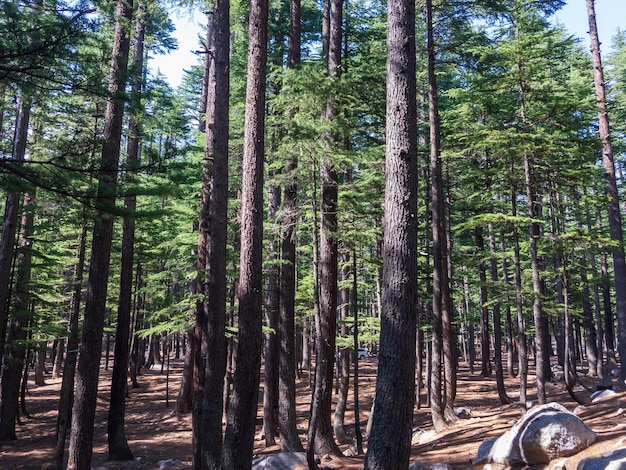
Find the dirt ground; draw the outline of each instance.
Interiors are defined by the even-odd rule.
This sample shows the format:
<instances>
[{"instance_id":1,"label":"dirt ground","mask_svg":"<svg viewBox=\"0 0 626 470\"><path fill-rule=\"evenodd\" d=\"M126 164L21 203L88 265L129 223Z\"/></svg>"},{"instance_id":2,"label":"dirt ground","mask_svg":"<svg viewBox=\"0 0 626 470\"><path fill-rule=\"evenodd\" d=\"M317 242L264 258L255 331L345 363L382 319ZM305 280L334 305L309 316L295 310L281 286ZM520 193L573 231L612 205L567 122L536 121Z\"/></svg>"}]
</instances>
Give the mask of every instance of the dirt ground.
<instances>
[{"instance_id":1,"label":"dirt ground","mask_svg":"<svg viewBox=\"0 0 626 470\"><path fill-rule=\"evenodd\" d=\"M414 440L411 461L418 460L427 466L438 462L450 464L454 469L480 468L471 464L481 442L487 437L497 437L509 428L523 414L517 404L501 405L496 392L495 377L483 378L477 372L470 374L464 363L460 365L458 380L458 394L454 405L468 408L472 415L467 419L461 419L442 433L434 436L431 430L429 409L423 405L414 415L414 428L426 432ZM191 416L175 414L172 410L178 392L183 362L172 360L169 377L158 368L143 371L140 377L141 388L130 389L130 397L127 401L126 430L130 446L136 458L133 468L158 469L160 460L177 459L181 468L191 468ZM17 429L18 441L0 444L0 470L42 469L52 462L57 405L61 380L48 377L45 386L35 386L33 380L29 381L26 407L31 417L22 417ZM575 469L578 461L586 456L599 454L620 447L626 447L626 392L621 392L613 398L589 406L578 414L599 436L598 441L584 452L568 459L566 465L567 470ZM104 467L109 469L128 468L128 464L107 462L106 419L108 404L110 371L102 370L101 376L95 434L93 468ZM360 428L365 431L374 389L376 369L376 359L360 360ZM298 384L298 426L303 440L305 439L310 395L309 380L305 374ZM567 394L562 383L549 383L548 400L559 402L571 411L578 405ZM362 468L364 459L362 455L321 461L325 467L350 470ZM577 386L576 393L587 403L597 380L581 376L581 382L587 387ZM278 452L278 446L266 447L261 439L255 441L255 453L260 456ZM514 401L518 398L517 379L507 379L507 392ZM346 426L351 433L354 420L353 406L350 401L346 415ZM529 399L534 399L531 376L530 381ZM260 409L258 423L260 428L262 414ZM349 445L342 445L342 450L348 449Z\"/></svg>"}]
</instances>

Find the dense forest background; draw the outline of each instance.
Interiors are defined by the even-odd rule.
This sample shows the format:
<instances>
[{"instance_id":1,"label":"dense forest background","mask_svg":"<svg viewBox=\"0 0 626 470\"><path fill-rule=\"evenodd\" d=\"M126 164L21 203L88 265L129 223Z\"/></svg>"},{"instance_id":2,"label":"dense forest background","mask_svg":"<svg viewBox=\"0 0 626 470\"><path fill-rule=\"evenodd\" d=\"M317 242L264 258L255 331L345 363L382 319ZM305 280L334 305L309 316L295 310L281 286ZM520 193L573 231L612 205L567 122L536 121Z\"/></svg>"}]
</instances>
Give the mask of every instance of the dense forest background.
<instances>
[{"instance_id":1,"label":"dense forest background","mask_svg":"<svg viewBox=\"0 0 626 470\"><path fill-rule=\"evenodd\" d=\"M15 440L21 382L31 364L53 352L56 375L64 378L59 403L57 465L64 466L66 435L69 439L69 468L89 468L99 364L104 357L114 363L108 429L110 457L121 460L133 458L124 434L124 399L143 368L163 362L172 354L185 357L185 371L176 410L194 413L194 468L247 468L251 458L259 383L263 380L264 436L285 450L303 450L293 415L295 380L303 370L314 370L311 416L305 447L312 453L338 453L336 442L346 438L342 420L351 383L359 384L354 350L364 346L379 364L376 402L366 468L387 468L379 462L407 462L412 407L428 405L437 430L454 421L455 364L462 360L483 376L494 376L501 402L548 401L545 384L559 366L570 389L580 372L599 378L626 372L619 353L626 354L626 275L622 231L626 106L626 34L617 31L610 54L601 63L592 0L587 0L593 53L551 20L561 0L389 0L271 0L194 2L45 0L6 0L0 7L0 176L4 217L0 245L0 347L2 358L0 440ZM150 68L150 57L173 48L171 9L206 10L207 34L198 46L198 59L176 90ZM389 440L405 442L390 449L383 434L387 422L404 423ZM340 404L330 417L334 374L340 375ZM504 388L503 375L519 377L519 396Z\"/></svg>"}]
</instances>

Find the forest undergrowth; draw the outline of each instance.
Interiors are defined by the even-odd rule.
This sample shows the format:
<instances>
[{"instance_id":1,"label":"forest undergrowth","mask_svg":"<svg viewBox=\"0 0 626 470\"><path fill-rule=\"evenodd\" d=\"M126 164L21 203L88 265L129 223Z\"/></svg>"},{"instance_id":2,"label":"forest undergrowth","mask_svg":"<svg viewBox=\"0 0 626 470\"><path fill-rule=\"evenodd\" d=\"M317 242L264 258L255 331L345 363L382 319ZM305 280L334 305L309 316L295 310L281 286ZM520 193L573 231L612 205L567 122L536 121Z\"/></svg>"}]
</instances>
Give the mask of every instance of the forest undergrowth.
<instances>
[{"instance_id":1,"label":"forest undergrowth","mask_svg":"<svg viewBox=\"0 0 626 470\"><path fill-rule=\"evenodd\" d=\"M411 461L418 460L428 467L435 462L449 463L455 469L482 468L471 464L481 442L488 437L497 437L506 431L523 414L517 403L502 405L499 400L494 377L481 377L478 368L472 375L466 363L460 363L456 406L468 408L471 417L460 420L439 434L432 433L429 409L424 403L425 391L421 397L422 406L414 413L414 434ZM139 379L141 388L129 388L126 413L126 433L136 461L132 468L159 469L159 462L167 460L180 462L179 468L192 468L191 414L177 414L173 411L182 371L182 361L171 360L169 375L158 365L152 369L144 369ZM0 470L45 470L52 463L55 440L54 433L61 379L52 379L48 374L45 386L37 386L29 379L26 406L29 416L21 416L17 429L18 441L0 444ZM598 435L598 441L585 451L569 459L567 468L576 468L576 463L586 456L600 454L625 444L626 432L626 391L621 391L613 398L593 405L588 404L591 392L597 383L597 379L585 376L583 370L578 370L580 384L575 387L576 395L589 406L578 414ZM107 461L106 419L109 400L110 370L101 370L97 407L93 467L104 469L129 468L127 463ZM376 377L376 359L360 361L360 429L365 430L370 411ZM301 438L305 440L311 391L305 370L297 384L297 425ZM321 458L324 468L355 470L363 467L364 455L341 458ZM562 381L555 381L548 384L548 400L558 402L573 411L577 405L569 396ZM255 441L255 456L261 456L279 452L278 445L267 447L259 435L262 423L262 405L260 401L257 422L257 437ZM512 401L517 401L517 378L506 378L507 392ZM354 407L350 400L345 421L348 434L353 435ZM533 398L533 377L531 368L529 397ZM339 446L345 451L349 449L349 444Z\"/></svg>"}]
</instances>

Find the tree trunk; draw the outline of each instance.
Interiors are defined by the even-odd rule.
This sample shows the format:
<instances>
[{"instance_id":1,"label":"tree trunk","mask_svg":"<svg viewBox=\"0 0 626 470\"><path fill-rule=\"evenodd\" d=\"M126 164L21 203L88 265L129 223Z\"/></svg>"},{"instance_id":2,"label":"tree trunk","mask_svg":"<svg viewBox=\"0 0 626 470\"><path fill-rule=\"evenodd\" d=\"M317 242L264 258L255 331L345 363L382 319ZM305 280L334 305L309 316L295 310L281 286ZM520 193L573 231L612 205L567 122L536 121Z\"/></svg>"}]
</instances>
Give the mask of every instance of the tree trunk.
<instances>
[{"instance_id":1,"label":"tree trunk","mask_svg":"<svg viewBox=\"0 0 626 470\"><path fill-rule=\"evenodd\" d=\"M449 291L448 266L447 260L448 256L447 237L445 218L445 205L440 150L440 123L438 105L438 90L435 72L435 50L433 24L433 8L432 1L426 0L426 14L428 65L430 142L431 192L432 210L433 260L433 340L431 396L431 414L435 429L440 430L446 426L448 421L454 420L452 406L454 397L447 394L453 390L454 372L447 366L451 360L451 343L452 339Z\"/></svg>"},{"instance_id":2,"label":"tree trunk","mask_svg":"<svg viewBox=\"0 0 626 470\"><path fill-rule=\"evenodd\" d=\"M115 199L124 107L124 99L130 41L127 25L132 20L133 0L121 1L117 2L115 33L109 82L109 90L110 96L107 100L102 155L97 193L99 197L93 236L83 328L83 333L76 379L76 392L72 416L68 469L90 469L93 449L93 434L104 322L113 229L113 216L111 212L115 205Z\"/></svg>"},{"instance_id":3,"label":"tree trunk","mask_svg":"<svg viewBox=\"0 0 626 470\"><path fill-rule=\"evenodd\" d=\"M66 438L71 418L71 411L73 402L76 361L79 343L79 325L80 307L86 250L87 224L83 223L79 240L78 258L75 266L74 283L71 305L72 310L69 318L68 331L67 351L64 362L56 428L55 468L61 470L63 466Z\"/></svg>"},{"instance_id":4,"label":"tree trunk","mask_svg":"<svg viewBox=\"0 0 626 470\"><path fill-rule=\"evenodd\" d=\"M125 197L126 215L123 220L122 243L121 251L119 295L115 338L114 361L111 379L111 389L107 428L107 435L110 460L122 461L134 459L127 440L125 430L125 417L128 367L134 269L133 271L134 258L135 228L134 214L136 207L136 195L130 194ZM144 64L145 4L140 0L136 14L132 71L133 71L132 81L128 144L127 149L127 162L126 175L129 183L134 180L133 175L139 165L141 130L136 116L141 110L141 95Z\"/></svg>"},{"instance_id":5,"label":"tree trunk","mask_svg":"<svg viewBox=\"0 0 626 470\"><path fill-rule=\"evenodd\" d=\"M16 440L16 424L19 402L19 393L27 347L25 343L28 333L28 325L31 314L30 308L31 304L29 284L31 277L31 267L34 224L34 214L33 209L35 198L34 193L25 193L22 214L20 238L18 252L16 285L10 327L8 334L2 374L1 386L2 400L0 410L0 441Z\"/></svg>"},{"instance_id":6,"label":"tree trunk","mask_svg":"<svg viewBox=\"0 0 626 470\"><path fill-rule=\"evenodd\" d=\"M486 267L483 260L485 255L484 242L483 227L476 227L474 232L476 245L479 258L478 269L479 274L480 310L480 330L481 352L481 375L484 377L491 377L490 345L489 316L487 305L488 300L486 286Z\"/></svg>"},{"instance_id":7,"label":"tree trunk","mask_svg":"<svg viewBox=\"0 0 626 470\"><path fill-rule=\"evenodd\" d=\"M196 343L197 341L193 332L189 332L185 343L184 362L180 388L175 407L175 411L178 413L187 413L192 410L193 402L193 380L194 360L196 352Z\"/></svg>"},{"instance_id":8,"label":"tree trunk","mask_svg":"<svg viewBox=\"0 0 626 470\"><path fill-rule=\"evenodd\" d=\"M494 350L494 365L495 369L498 393L500 400L503 405L511 402L507 395L505 386L502 359L502 330L500 314L501 313L500 302L496 301L493 306L492 314L493 324ZM490 262L491 280L494 284L498 282L498 277L497 258L495 236L492 225L489 226L489 244L491 255Z\"/></svg>"},{"instance_id":9,"label":"tree trunk","mask_svg":"<svg viewBox=\"0 0 626 470\"><path fill-rule=\"evenodd\" d=\"M2 228L2 237L0 241L0 354L4 354L7 331L10 294L12 269L16 236L19 216L19 210L21 195L15 192L8 192L6 197L4 218ZM32 98L23 92L18 99L17 113L11 159L18 164L24 161L26 149L31 108L32 104Z\"/></svg>"},{"instance_id":10,"label":"tree trunk","mask_svg":"<svg viewBox=\"0 0 626 470\"><path fill-rule=\"evenodd\" d=\"M411 448L412 416L415 397L415 349L417 306L417 176L417 121L415 75L415 2L406 0L390 0L388 4L387 61L387 130L386 153L385 220L383 256L383 285L379 361L376 386L376 401L373 413L373 421L365 463L365 469L403 468L408 465Z\"/></svg>"},{"instance_id":11,"label":"tree trunk","mask_svg":"<svg viewBox=\"0 0 626 470\"><path fill-rule=\"evenodd\" d=\"M202 196L200 215L198 253L198 268L200 272L196 292L204 296L197 304L195 334L198 341L195 363L194 404L192 421L193 429L193 468L197 470L213 470L220 467L222 446L223 385L226 368L226 343L225 336L227 289L226 264L228 200L229 82L229 55L230 49L229 2L225 0L216 0L212 25L214 38L211 42L213 58L210 69L206 119L205 150L203 169Z\"/></svg>"},{"instance_id":12,"label":"tree trunk","mask_svg":"<svg viewBox=\"0 0 626 470\"><path fill-rule=\"evenodd\" d=\"M520 390L519 401L521 406L526 410L527 404L527 389L528 367L528 346L526 334L526 321L524 317L524 311L522 285L522 273L520 251L519 231L515 225L513 232L515 278L517 323L518 331L519 367ZM515 190L511 190L511 195L512 213L513 217L518 217L516 200L517 195Z\"/></svg>"},{"instance_id":13,"label":"tree trunk","mask_svg":"<svg viewBox=\"0 0 626 470\"><path fill-rule=\"evenodd\" d=\"M606 183L605 189L608 200L607 206L610 237L617 243L612 249L618 331L618 349L621 367L621 378L626 380L626 261L623 242L622 218L619 205L619 196L615 172L614 160L609 119L607 107L604 76L595 13L594 0L587 0L587 6L594 74L594 83L598 113L599 129L600 138L602 143L602 158Z\"/></svg>"},{"instance_id":14,"label":"tree trunk","mask_svg":"<svg viewBox=\"0 0 626 470\"><path fill-rule=\"evenodd\" d=\"M285 179L282 218L280 281L278 336L279 340L279 384L278 393L280 446L282 451L302 452L303 448L296 426L296 394L295 383L297 364L297 357L295 335L296 252L296 229L298 216L297 195L297 180L296 173L298 161L295 152L286 159L284 171ZM288 67L296 70L300 66L301 52L301 0L290 0L290 17ZM308 350L309 341L305 340L302 346Z\"/></svg>"},{"instance_id":15,"label":"tree trunk","mask_svg":"<svg viewBox=\"0 0 626 470\"><path fill-rule=\"evenodd\" d=\"M341 347L339 351L337 367L339 378L339 391L337 397L337 402L333 419L333 431L336 438L340 443L349 443L353 441L347 434L344 425L345 413L347 406L350 378L350 361L352 356L357 363L358 359L355 347L353 355L351 347ZM342 253L342 267L339 272L341 276L340 282L344 284L339 290L338 309L341 322L341 336L347 339L349 331L346 321L350 313L350 289L345 285L350 279L350 255L345 246L343 246Z\"/></svg>"},{"instance_id":16,"label":"tree trunk","mask_svg":"<svg viewBox=\"0 0 626 470\"><path fill-rule=\"evenodd\" d=\"M274 445L278 427L278 392L279 370L279 341L278 332L279 310L279 255L277 215L279 209L281 191L277 185L269 185L268 218L272 226L267 245L266 257L271 262L267 268L265 311L265 319L267 326L273 330L264 334L264 358L263 419L263 433L267 447Z\"/></svg>"},{"instance_id":17,"label":"tree trunk","mask_svg":"<svg viewBox=\"0 0 626 470\"><path fill-rule=\"evenodd\" d=\"M250 4L248 62L244 137L241 221L241 250L240 261L237 360L233 383L233 391L228 413L222 458L222 469L250 468L252 463L261 359L262 338L263 228L263 191L265 111L268 23L268 0L252 0Z\"/></svg>"},{"instance_id":18,"label":"tree trunk","mask_svg":"<svg viewBox=\"0 0 626 470\"><path fill-rule=\"evenodd\" d=\"M319 320L316 324L317 331L316 346L316 363L315 386L313 403L318 419L315 429L314 444L315 451L319 454L341 454L333 438L331 419L333 371L334 367L337 307L337 277L338 265L337 214L338 184L336 168L331 156L333 142L337 140L335 135L326 135L326 154L323 158L321 172L321 208L319 305L320 311ZM329 0L328 75L332 83L339 79L341 72L342 16L343 0ZM327 100L324 119L331 124L338 116L338 106L332 96Z\"/></svg>"}]
</instances>

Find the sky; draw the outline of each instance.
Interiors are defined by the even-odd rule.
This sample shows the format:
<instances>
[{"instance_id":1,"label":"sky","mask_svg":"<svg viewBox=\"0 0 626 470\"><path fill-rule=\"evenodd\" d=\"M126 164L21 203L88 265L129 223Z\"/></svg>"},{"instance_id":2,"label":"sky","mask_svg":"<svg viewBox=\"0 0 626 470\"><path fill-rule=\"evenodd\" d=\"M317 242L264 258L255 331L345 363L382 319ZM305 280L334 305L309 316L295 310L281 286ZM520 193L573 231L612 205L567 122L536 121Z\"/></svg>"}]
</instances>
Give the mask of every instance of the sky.
<instances>
[{"instance_id":1,"label":"sky","mask_svg":"<svg viewBox=\"0 0 626 470\"><path fill-rule=\"evenodd\" d=\"M197 62L198 56L192 52L198 49L198 36L204 34L206 21L203 14L197 14L193 17L186 12L179 15L173 15L173 20L177 29L173 34L179 42L178 49L167 55L151 57L150 65L153 70L159 69L166 77L171 86L175 88L180 84L184 70ZM604 57L611 51L611 40L618 28L626 31L626 0L595 0L596 17L601 44L601 51ZM584 45L589 46L588 22L586 6L586 0L567 0L565 7L555 15L555 20L564 25L571 34L581 39Z\"/></svg>"}]
</instances>

